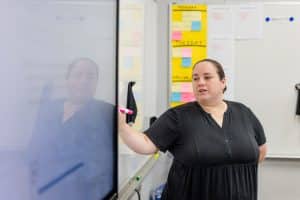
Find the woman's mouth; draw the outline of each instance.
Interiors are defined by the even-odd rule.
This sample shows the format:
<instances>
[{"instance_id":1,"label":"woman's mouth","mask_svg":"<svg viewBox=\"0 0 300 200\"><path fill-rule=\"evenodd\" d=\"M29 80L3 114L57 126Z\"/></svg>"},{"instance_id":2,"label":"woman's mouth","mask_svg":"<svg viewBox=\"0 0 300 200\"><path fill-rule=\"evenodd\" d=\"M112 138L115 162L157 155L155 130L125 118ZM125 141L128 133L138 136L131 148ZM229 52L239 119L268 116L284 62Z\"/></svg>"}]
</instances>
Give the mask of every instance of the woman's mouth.
<instances>
[{"instance_id":1,"label":"woman's mouth","mask_svg":"<svg viewBox=\"0 0 300 200\"><path fill-rule=\"evenodd\" d=\"M200 89L197 91L201 94L205 94L209 91L206 89Z\"/></svg>"}]
</instances>

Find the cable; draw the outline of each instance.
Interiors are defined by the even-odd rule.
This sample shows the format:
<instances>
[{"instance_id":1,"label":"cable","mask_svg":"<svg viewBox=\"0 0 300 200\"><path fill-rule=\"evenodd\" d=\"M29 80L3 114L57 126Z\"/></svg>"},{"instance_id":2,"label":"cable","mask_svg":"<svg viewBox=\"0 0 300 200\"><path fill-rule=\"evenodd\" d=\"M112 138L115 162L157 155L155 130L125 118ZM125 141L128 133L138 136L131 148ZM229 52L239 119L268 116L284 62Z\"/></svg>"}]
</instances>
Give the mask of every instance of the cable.
<instances>
[{"instance_id":1,"label":"cable","mask_svg":"<svg viewBox=\"0 0 300 200\"><path fill-rule=\"evenodd\" d=\"M136 194L137 192L138 200L141 200L141 196L139 190L137 189L135 189Z\"/></svg>"}]
</instances>

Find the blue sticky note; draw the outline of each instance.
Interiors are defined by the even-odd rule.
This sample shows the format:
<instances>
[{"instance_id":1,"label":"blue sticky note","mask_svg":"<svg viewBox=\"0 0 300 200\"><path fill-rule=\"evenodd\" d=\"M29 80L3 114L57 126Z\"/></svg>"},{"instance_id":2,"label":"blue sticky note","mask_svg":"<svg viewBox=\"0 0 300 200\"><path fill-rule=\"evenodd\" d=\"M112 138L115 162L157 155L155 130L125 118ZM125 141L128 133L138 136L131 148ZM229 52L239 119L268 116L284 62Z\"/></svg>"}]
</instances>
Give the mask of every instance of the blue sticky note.
<instances>
[{"instance_id":1,"label":"blue sticky note","mask_svg":"<svg viewBox=\"0 0 300 200\"><path fill-rule=\"evenodd\" d=\"M181 100L181 93L177 92L173 92L171 96L171 101L174 102L180 102Z\"/></svg>"},{"instance_id":2,"label":"blue sticky note","mask_svg":"<svg viewBox=\"0 0 300 200\"><path fill-rule=\"evenodd\" d=\"M190 58L182 58L182 67L190 67L192 64L192 59Z\"/></svg>"},{"instance_id":3,"label":"blue sticky note","mask_svg":"<svg viewBox=\"0 0 300 200\"><path fill-rule=\"evenodd\" d=\"M201 29L201 22L199 21L192 21L192 31L200 31Z\"/></svg>"},{"instance_id":4,"label":"blue sticky note","mask_svg":"<svg viewBox=\"0 0 300 200\"><path fill-rule=\"evenodd\" d=\"M133 67L133 57L124 57L124 61L123 59L124 63L123 64L124 68L125 68L129 69Z\"/></svg>"}]
</instances>

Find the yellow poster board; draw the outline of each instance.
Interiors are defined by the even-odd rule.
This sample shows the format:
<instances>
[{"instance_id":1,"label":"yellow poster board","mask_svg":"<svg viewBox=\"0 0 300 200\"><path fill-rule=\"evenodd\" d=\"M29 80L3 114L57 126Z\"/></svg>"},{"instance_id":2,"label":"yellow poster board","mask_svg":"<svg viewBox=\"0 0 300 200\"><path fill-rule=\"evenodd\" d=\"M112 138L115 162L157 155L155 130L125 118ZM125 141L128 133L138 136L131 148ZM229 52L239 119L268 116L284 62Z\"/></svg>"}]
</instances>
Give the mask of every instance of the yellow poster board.
<instances>
[{"instance_id":1,"label":"yellow poster board","mask_svg":"<svg viewBox=\"0 0 300 200\"><path fill-rule=\"evenodd\" d=\"M170 52L170 58L172 78L171 101L171 106L174 106L194 100L192 93L192 91L185 91L185 89L178 91L174 91L173 88L187 88L186 84L190 84L191 88L192 72L192 68L195 63L200 60L206 58L207 52L207 6L199 4L181 4L177 5L175 4L171 6L170 39L170 45L171 43ZM175 83L183 86L182 86L173 87Z\"/></svg>"}]
</instances>

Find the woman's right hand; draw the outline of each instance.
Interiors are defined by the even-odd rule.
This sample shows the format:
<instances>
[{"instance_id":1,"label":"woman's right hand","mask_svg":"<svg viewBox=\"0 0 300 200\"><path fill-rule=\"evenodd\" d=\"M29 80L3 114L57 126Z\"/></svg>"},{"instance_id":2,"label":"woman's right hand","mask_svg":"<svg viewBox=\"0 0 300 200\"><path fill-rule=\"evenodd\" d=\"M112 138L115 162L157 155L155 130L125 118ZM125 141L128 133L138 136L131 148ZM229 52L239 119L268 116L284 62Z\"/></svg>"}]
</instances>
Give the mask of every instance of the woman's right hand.
<instances>
[{"instance_id":1,"label":"woman's right hand","mask_svg":"<svg viewBox=\"0 0 300 200\"><path fill-rule=\"evenodd\" d=\"M126 114L119 111L118 118L119 133L122 139L131 149L137 153L144 154L151 154L155 153L158 149L157 148L152 142L145 134L135 130L126 123Z\"/></svg>"},{"instance_id":2,"label":"woman's right hand","mask_svg":"<svg viewBox=\"0 0 300 200\"><path fill-rule=\"evenodd\" d=\"M126 114L119 111L118 114L118 120L119 132L120 132L124 131L126 126L127 126L126 119Z\"/></svg>"}]
</instances>

